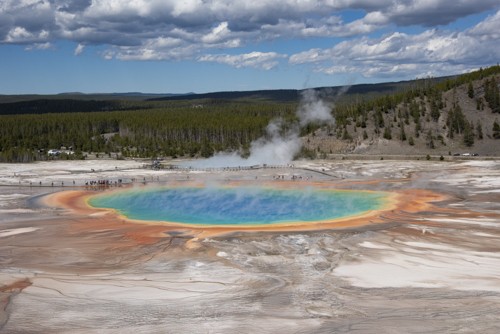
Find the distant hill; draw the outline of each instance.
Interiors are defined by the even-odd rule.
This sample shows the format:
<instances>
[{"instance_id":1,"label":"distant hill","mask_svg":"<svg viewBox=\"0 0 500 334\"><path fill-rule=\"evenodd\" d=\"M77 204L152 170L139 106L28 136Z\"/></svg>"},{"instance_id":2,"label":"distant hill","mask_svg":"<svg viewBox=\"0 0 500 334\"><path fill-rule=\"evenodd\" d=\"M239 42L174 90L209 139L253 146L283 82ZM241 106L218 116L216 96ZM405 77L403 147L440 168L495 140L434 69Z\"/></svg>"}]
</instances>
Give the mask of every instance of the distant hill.
<instances>
[{"instance_id":1,"label":"distant hill","mask_svg":"<svg viewBox=\"0 0 500 334\"><path fill-rule=\"evenodd\" d=\"M82 112L112 111L138 109L146 109L163 106L158 102L189 101L197 102L215 101L265 103L269 102L280 103L295 103L299 101L303 90L285 89L271 90L239 91L214 92L201 94L192 93L180 94L153 94L136 92L116 93L88 94L77 92L70 92L52 95L0 95L0 115ZM331 100L338 102L350 100L354 96L365 100L379 96L404 91L421 84L421 80L406 81L371 84L361 84L349 86L318 87L313 89L319 92L320 97L325 100ZM428 82L435 83L449 79L450 77L424 79Z\"/></svg>"},{"instance_id":2,"label":"distant hill","mask_svg":"<svg viewBox=\"0 0 500 334\"><path fill-rule=\"evenodd\" d=\"M18 101L16 102L0 103L0 115L42 114L53 113L95 112L106 111L137 109L141 109L141 107L135 104L131 105L124 104L122 101L112 100L90 100L68 99L34 99L36 100Z\"/></svg>"},{"instance_id":3,"label":"distant hill","mask_svg":"<svg viewBox=\"0 0 500 334\"><path fill-rule=\"evenodd\" d=\"M213 99L234 101L257 100L271 102L299 102L301 93L305 90L284 89L279 90L266 90L244 91L232 91L216 92L200 94L188 94L172 96L157 97L149 100L156 101L194 100ZM329 99L336 100L343 97L351 97L354 95L358 95L366 97L371 97L394 93L405 90L420 83L421 79L406 81L369 84L360 84L348 86L342 86L322 87L310 88L319 92L321 97L327 100ZM436 83L453 77L447 77L429 78L428 81ZM342 96L338 95L342 92Z\"/></svg>"},{"instance_id":4,"label":"distant hill","mask_svg":"<svg viewBox=\"0 0 500 334\"><path fill-rule=\"evenodd\" d=\"M256 100L269 101L284 102L297 101L299 98L299 90L267 90L245 91L239 91L217 92L198 94L187 94L180 96L168 96L153 98L152 101L164 101L187 100L200 100L207 99L230 100Z\"/></svg>"},{"instance_id":5,"label":"distant hill","mask_svg":"<svg viewBox=\"0 0 500 334\"><path fill-rule=\"evenodd\" d=\"M90 94L77 92L68 92L57 94L49 94L45 95L41 94L5 95L0 94L0 104L31 101L50 100L62 101L67 104L67 100L88 101L114 101L118 100L131 101L165 101L215 99L226 100L255 100L281 102L295 102L299 100L300 94L303 90L289 89L276 89L274 90L236 91L230 91L212 92L199 94L195 93L174 94L170 93L164 94L134 92L114 93L94 93ZM375 95L388 94L406 89L417 83L419 80L404 81L370 84L358 84L349 86L346 91L346 95ZM323 92L324 98L333 97L340 91L345 90L346 86L331 86L311 88ZM448 77L431 78L432 82L437 82L450 78Z\"/></svg>"},{"instance_id":6,"label":"distant hill","mask_svg":"<svg viewBox=\"0 0 500 334\"><path fill-rule=\"evenodd\" d=\"M99 101L119 100L132 101L142 101L162 97L168 97L181 96L185 94L163 94L145 93L135 92L113 93L91 93L91 94L76 92L64 92L66 93L52 94L32 94L10 95L4 95L0 94L0 104L5 103L11 103L28 101L39 100L83 100L92 101L90 100ZM185 93L190 95L195 93Z\"/></svg>"}]
</instances>

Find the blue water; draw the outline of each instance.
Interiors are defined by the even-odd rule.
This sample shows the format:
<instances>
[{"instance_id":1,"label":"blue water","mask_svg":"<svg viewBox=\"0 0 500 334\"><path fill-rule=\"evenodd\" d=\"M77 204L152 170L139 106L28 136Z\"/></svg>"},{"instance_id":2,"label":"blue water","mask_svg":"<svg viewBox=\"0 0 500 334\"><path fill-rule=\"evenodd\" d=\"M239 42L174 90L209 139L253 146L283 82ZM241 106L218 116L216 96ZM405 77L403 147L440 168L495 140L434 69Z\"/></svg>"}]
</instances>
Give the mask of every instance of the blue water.
<instances>
[{"instance_id":1,"label":"blue water","mask_svg":"<svg viewBox=\"0 0 500 334\"><path fill-rule=\"evenodd\" d=\"M88 201L91 206L99 208L111 208L131 219L149 221L164 221L189 224L204 225L265 225L281 223L298 223L330 220L358 214L381 207L385 199L385 194L373 192L323 190L311 188L297 190L243 187L213 188L179 188L175 188L159 188L130 190L94 196Z\"/></svg>"}]
</instances>

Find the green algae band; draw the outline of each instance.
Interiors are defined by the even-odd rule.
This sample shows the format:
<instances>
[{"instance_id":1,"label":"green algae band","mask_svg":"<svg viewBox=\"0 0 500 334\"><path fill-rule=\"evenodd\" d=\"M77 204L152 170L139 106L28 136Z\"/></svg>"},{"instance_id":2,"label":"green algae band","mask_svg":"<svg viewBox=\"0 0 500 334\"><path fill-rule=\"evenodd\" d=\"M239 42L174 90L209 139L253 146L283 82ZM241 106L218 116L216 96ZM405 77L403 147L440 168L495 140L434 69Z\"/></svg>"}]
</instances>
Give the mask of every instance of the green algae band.
<instances>
[{"instance_id":1,"label":"green algae band","mask_svg":"<svg viewBox=\"0 0 500 334\"><path fill-rule=\"evenodd\" d=\"M327 221L364 213L364 212L381 208L385 201L385 194L376 192L324 190L310 188L297 190L241 187L231 187L225 188L213 187L196 188L192 187L180 188L167 188L135 189L94 196L88 201L90 205L97 208L107 208L114 209L130 219L148 221L159 221L181 223L195 225L247 225L262 225Z\"/></svg>"}]
</instances>

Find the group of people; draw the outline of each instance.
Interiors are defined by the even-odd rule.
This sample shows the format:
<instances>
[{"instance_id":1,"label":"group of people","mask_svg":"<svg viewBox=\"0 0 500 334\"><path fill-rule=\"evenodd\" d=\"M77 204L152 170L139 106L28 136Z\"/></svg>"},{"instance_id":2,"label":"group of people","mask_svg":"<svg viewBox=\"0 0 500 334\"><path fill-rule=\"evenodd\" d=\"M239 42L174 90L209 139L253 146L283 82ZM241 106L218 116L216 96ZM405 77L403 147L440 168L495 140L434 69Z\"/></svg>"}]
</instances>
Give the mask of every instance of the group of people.
<instances>
[{"instance_id":1,"label":"group of people","mask_svg":"<svg viewBox=\"0 0 500 334\"><path fill-rule=\"evenodd\" d=\"M85 185L86 187L99 188L107 188L113 186L121 186L122 184L122 179L120 179L113 181L105 179L99 179L101 180L97 180L85 181Z\"/></svg>"},{"instance_id":2,"label":"group of people","mask_svg":"<svg viewBox=\"0 0 500 334\"><path fill-rule=\"evenodd\" d=\"M297 175L293 174L295 175L290 176L290 180L304 180L302 179L308 180L312 179L312 176L307 176ZM273 180L284 180L286 179L284 174L273 175Z\"/></svg>"}]
</instances>

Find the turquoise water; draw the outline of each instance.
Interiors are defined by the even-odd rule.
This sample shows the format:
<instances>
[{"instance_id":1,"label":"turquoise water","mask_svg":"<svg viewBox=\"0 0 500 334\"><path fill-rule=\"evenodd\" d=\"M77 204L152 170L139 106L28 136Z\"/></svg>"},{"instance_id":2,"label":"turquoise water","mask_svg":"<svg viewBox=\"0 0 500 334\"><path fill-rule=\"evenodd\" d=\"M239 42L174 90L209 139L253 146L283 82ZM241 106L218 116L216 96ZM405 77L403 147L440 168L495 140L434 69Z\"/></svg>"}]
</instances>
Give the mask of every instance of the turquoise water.
<instances>
[{"instance_id":1,"label":"turquoise water","mask_svg":"<svg viewBox=\"0 0 500 334\"><path fill-rule=\"evenodd\" d=\"M176 187L172 188L133 189L119 192L99 195L92 197L89 201L90 205L97 208L111 208L131 219L149 221L164 221L200 225L266 225L282 223L298 223L329 220L358 214L381 207L386 199L384 194L375 192L323 190L311 188L297 190L243 187L213 188Z\"/></svg>"}]
</instances>

